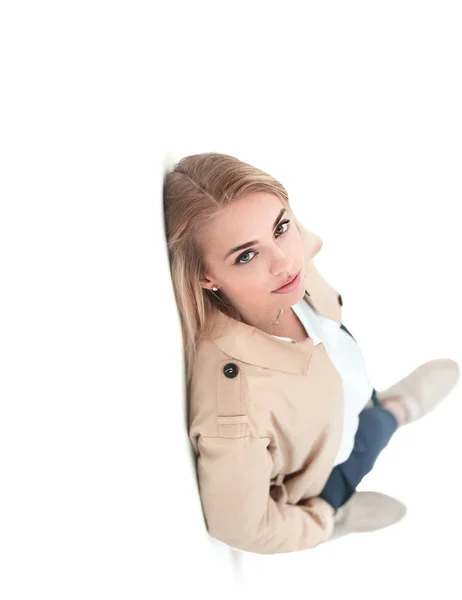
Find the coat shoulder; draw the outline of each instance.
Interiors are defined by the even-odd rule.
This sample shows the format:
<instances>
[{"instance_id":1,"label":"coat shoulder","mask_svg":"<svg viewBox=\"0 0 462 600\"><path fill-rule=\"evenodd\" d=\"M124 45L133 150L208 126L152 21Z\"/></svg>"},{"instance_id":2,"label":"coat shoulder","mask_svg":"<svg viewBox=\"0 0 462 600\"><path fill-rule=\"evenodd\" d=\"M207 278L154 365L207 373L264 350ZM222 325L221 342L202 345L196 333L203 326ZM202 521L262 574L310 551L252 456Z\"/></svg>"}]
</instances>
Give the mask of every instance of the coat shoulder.
<instances>
[{"instance_id":1,"label":"coat shoulder","mask_svg":"<svg viewBox=\"0 0 462 600\"><path fill-rule=\"evenodd\" d=\"M210 340L204 340L197 345L189 392L189 435L195 449L198 436L234 438L257 434L252 428L253 419L248 419L248 382L247 369L253 369L251 365L229 356Z\"/></svg>"}]
</instances>

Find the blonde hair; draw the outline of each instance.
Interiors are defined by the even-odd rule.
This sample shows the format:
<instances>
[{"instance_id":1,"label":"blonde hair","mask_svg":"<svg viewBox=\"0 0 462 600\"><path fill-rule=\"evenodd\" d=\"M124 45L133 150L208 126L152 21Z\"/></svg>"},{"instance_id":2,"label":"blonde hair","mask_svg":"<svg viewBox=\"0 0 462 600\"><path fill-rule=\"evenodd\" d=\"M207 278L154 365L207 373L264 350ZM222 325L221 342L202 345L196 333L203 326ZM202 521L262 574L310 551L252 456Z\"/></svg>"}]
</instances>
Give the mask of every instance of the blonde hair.
<instances>
[{"instance_id":1,"label":"blonde hair","mask_svg":"<svg viewBox=\"0 0 462 600\"><path fill-rule=\"evenodd\" d=\"M211 152L183 157L164 178L164 212L171 274L176 301L179 309L184 343L188 383L190 382L197 344L212 333L213 318L217 311L221 311L228 316L241 321L238 311L209 290L202 287L199 282L206 272L203 251L199 242L199 234L205 223L225 207L246 194L263 191L275 194L291 214L287 191L279 181L263 171L229 155Z\"/></svg>"}]
</instances>

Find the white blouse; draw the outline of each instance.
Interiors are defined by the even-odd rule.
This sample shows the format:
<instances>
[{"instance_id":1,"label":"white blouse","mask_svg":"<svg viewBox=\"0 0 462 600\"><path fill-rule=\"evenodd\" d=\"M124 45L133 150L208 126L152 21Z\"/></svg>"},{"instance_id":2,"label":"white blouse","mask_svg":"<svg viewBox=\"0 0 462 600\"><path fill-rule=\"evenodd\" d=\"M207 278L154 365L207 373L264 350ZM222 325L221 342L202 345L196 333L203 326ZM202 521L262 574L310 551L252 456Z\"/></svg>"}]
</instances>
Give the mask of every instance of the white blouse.
<instances>
[{"instance_id":1,"label":"white blouse","mask_svg":"<svg viewBox=\"0 0 462 600\"><path fill-rule=\"evenodd\" d=\"M304 297L292 307L315 344L324 343L330 359L341 376L343 384L344 398L344 425L340 447L334 466L347 460L353 450L355 436L359 422L359 415L371 397L374 388L367 377L366 367L361 352L357 343L337 322L323 316L311 306ZM296 342L293 339L279 336L272 336L285 341Z\"/></svg>"}]
</instances>

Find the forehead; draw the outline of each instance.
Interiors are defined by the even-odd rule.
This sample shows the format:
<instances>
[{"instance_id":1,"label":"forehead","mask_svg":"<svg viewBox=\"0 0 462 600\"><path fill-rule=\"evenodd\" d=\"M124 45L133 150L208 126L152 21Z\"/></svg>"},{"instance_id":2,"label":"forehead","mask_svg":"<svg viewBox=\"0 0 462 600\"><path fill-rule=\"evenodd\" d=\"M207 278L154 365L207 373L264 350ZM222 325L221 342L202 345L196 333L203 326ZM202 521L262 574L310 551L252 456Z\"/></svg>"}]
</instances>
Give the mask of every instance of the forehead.
<instances>
[{"instance_id":1,"label":"forehead","mask_svg":"<svg viewBox=\"0 0 462 600\"><path fill-rule=\"evenodd\" d=\"M225 207L204 225L200 235L202 244L207 260L216 261L222 264L226 253L233 247L255 240L267 240L271 235L275 219L284 207L283 203L276 195L266 192L256 192L242 197ZM226 259L231 260L232 256Z\"/></svg>"},{"instance_id":2,"label":"forehead","mask_svg":"<svg viewBox=\"0 0 462 600\"><path fill-rule=\"evenodd\" d=\"M229 205L220 210L206 225L209 234L222 238L225 236L240 237L247 232L254 233L256 238L259 232L267 234L268 224L272 225L277 214L283 207L281 200L275 195L267 192L256 192L242 197L236 200ZM236 241L246 242L247 238Z\"/></svg>"}]
</instances>

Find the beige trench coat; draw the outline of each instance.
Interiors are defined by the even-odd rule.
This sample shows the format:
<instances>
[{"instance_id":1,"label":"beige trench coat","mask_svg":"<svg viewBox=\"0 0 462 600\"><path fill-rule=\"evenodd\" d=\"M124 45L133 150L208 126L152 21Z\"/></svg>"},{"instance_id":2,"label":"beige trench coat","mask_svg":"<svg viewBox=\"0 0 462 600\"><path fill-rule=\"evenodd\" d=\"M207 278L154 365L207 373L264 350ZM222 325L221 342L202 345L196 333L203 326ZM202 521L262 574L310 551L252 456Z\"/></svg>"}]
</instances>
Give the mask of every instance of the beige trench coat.
<instances>
[{"instance_id":1,"label":"beige trench coat","mask_svg":"<svg viewBox=\"0 0 462 600\"><path fill-rule=\"evenodd\" d=\"M310 337L298 343L288 343L247 324L231 318L220 312L216 322L231 323L231 331L227 334L201 341L198 345L194 364L189 397L189 436L197 457L197 469L200 497L208 531L214 537L236 549L259 553L283 553L313 548L330 537L333 525L332 517L327 517L313 500L323 489L332 470L340 446L343 424L343 389L341 377L331 361L323 343L315 344ZM305 267L305 297L322 315L341 323L342 296L321 277L312 260L323 244L319 236L309 231L295 218L297 227L303 240Z\"/></svg>"}]
</instances>

